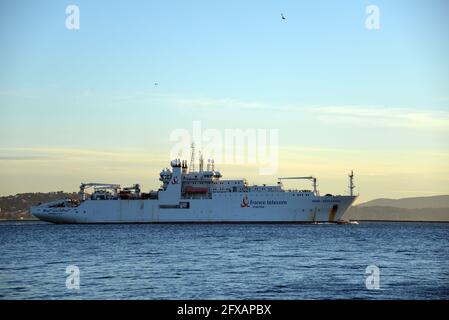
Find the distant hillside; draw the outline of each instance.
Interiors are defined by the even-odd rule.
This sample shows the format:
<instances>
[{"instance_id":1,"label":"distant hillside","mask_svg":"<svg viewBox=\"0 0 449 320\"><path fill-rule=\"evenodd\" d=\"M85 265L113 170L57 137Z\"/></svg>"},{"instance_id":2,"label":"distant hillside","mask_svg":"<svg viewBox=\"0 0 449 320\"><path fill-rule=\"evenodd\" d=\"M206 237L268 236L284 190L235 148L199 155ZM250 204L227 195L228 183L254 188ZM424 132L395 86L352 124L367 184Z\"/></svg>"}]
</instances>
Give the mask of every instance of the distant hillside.
<instances>
[{"instance_id":1,"label":"distant hillside","mask_svg":"<svg viewBox=\"0 0 449 320\"><path fill-rule=\"evenodd\" d=\"M449 208L449 195L438 195L440 196L418 197L407 198L397 199L389 199L383 198L377 199L360 204L358 207L391 207L409 209L435 208Z\"/></svg>"},{"instance_id":2,"label":"distant hillside","mask_svg":"<svg viewBox=\"0 0 449 320\"><path fill-rule=\"evenodd\" d=\"M449 195L420 197L397 199L376 199L350 208L342 218L346 220L389 221L430 221L434 222L438 221L445 222L449 222Z\"/></svg>"},{"instance_id":3,"label":"distant hillside","mask_svg":"<svg viewBox=\"0 0 449 320\"><path fill-rule=\"evenodd\" d=\"M389 207L384 207L380 206L376 207L362 207L356 206L350 208L343 217L344 220L354 220L377 221L408 221L449 222L449 208L439 208L409 209Z\"/></svg>"},{"instance_id":4,"label":"distant hillside","mask_svg":"<svg viewBox=\"0 0 449 320\"><path fill-rule=\"evenodd\" d=\"M0 220L5 219L9 220L22 219L34 219L34 217L29 214L29 208L40 203L48 202L50 201L68 198L77 199L79 194L75 193L64 193L62 190L57 192L41 193L25 193L8 196L0 197Z\"/></svg>"}]
</instances>

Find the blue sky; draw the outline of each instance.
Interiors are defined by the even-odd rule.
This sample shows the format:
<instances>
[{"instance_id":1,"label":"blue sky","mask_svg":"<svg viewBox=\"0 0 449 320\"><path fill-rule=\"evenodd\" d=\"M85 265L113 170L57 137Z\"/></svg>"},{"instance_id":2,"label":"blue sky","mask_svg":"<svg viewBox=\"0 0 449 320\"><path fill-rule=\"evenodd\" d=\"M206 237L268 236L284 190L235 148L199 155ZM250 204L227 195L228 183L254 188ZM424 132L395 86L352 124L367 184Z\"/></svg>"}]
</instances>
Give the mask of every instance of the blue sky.
<instances>
[{"instance_id":1,"label":"blue sky","mask_svg":"<svg viewBox=\"0 0 449 320\"><path fill-rule=\"evenodd\" d=\"M319 150L335 150L329 155L328 171L313 167L314 172L323 176L339 170L335 165L338 159L349 167L359 165L364 186L375 185L370 168L380 167L372 159L378 157L384 166L400 171L402 154L418 153L406 176L400 178L404 185L415 184L409 195L419 195L420 182L432 176L431 193L449 192L447 185L449 135L448 130L449 116L449 3L445 1L102 1L18 1L0 1L0 147L2 159L0 163L0 194L39 189L76 188L76 177L61 177L42 186L46 164L16 159L32 159L50 150L79 150L123 152L128 149L164 158L170 148L169 135L174 128L191 128L193 120L202 120L205 126L216 128L280 128L280 144L284 154L307 148L309 154L324 161ZM68 30L65 26L65 7L74 3L80 7L80 30ZM380 8L381 30L365 29L366 5L375 4ZM378 191L387 188L390 180L386 176L376 189L370 190L368 198L384 195ZM59 161L60 168L84 165L72 159ZM347 152L363 152L352 161L341 155ZM285 160L285 168L294 169L291 163ZM329 188L336 188L336 182L329 182ZM412 169L422 174L418 180ZM287 21L279 19L282 11Z\"/></svg>"}]
</instances>

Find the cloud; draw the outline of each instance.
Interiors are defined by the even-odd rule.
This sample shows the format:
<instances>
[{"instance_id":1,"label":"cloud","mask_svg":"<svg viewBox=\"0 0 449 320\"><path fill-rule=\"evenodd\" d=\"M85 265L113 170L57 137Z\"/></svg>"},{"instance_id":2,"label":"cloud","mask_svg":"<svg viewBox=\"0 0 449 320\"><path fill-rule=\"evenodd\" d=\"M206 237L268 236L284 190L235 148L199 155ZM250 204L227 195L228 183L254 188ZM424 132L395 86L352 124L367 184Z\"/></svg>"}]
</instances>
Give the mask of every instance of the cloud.
<instances>
[{"instance_id":1,"label":"cloud","mask_svg":"<svg viewBox=\"0 0 449 320\"><path fill-rule=\"evenodd\" d=\"M112 150L98 151L89 149L69 148L50 148L4 148L0 149L0 161L14 161L23 160L42 161L51 160L91 162L116 163L129 163L146 165L153 162L157 163L161 161L168 161L166 157L164 159L163 155L146 152L143 150L122 150L118 149Z\"/></svg>"},{"instance_id":2,"label":"cloud","mask_svg":"<svg viewBox=\"0 0 449 320\"><path fill-rule=\"evenodd\" d=\"M407 108L366 107L344 106L319 106L317 107L307 107L306 110L311 113L316 114L321 121L337 123L336 122L351 124L355 124L361 126L369 125L370 126L391 127L415 129L432 129L449 130L449 112L440 110L419 110Z\"/></svg>"},{"instance_id":3,"label":"cloud","mask_svg":"<svg viewBox=\"0 0 449 320\"><path fill-rule=\"evenodd\" d=\"M0 154L0 161L23 161L42 160L54 160L58 158L54 157L52 157L33 155L19 155L13 156L15 155L9 156L1 156Z\"/></svg>"},{"instance_id":4,"label":"cloud","mask_svg":"<svg viewBox=\"0 0 449 320\"><path fill-rule=\"evenodd\" d=\"M39 98L43 96L48 95L48 91L42 89L26 88L19 88L21 89L0 90L0 98Z\"/></svg>"},{"instance_id":5,"label":"cloud","mask_svg":"<svg viewBox=\"0 0 449 320\"><path fill-rule=\"evenodd\" d=\"M237 109L258 110L284 112L299 112L312 116L318 121L327 123L377 127L391 127L409 129L449 130L449 112L444 110L434 110L428 109L369 106L306 106L290 104L276 105L268 103L255 101L248 101L226 98L219 99L207 98L182 99L178 98L173 100L174 104L179 107L229 109Z\"/></svg>"},{"instance_id":6,"label":"cloud","mask_svg":"<svg viewBox=\"0 0 449 320\"><path fill-rule=\"evenodd\" d=\"M174 100L175 105L179 107L205 108L209 108L246 109L262 109L273 108L268 104L262 102L246 101L239 100L226 98L221 99L203 98L199 98L187 99L179 98Z\"/></svg>"}]
</instances>

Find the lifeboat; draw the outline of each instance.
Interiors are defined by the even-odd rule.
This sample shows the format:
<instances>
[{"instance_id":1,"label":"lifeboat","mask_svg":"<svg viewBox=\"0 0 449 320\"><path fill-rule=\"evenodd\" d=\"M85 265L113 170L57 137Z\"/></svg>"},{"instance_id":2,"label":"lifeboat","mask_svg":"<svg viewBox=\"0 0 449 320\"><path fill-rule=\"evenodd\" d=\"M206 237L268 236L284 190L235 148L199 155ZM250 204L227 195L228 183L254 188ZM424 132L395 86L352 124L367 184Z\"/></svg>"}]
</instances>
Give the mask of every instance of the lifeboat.
<instances>
[{"instance_id":1,"label":"lifeboat","mask_svg":"<svg viewBox=\"0 0 449 320\"><path fill-rule=\"evenodd\" d=\"M185 188L185 192L188 193L190 193L203 194L208 192L208 188L202 187L196 187L188 186Z\"/></svg>"}]
</instances>

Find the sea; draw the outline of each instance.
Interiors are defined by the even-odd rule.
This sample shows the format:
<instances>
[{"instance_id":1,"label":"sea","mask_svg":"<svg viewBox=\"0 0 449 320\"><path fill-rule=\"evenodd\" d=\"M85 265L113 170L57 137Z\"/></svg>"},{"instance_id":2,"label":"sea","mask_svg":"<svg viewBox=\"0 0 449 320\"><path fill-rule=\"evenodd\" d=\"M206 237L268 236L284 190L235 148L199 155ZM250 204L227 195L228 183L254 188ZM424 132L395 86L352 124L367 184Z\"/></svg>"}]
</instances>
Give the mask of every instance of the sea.
<instances>
[{"instance_id":1,"label":"sea","mask_svg":"<svg viewBox=\"0 0 449 320\"><path fill-rule=\"evenodd\" d=\"M449 299L449 223L369 222L342 225L330 224L173 224L59 225L36 221L0 222L0 299L286 299Z\"/></svg>"}]
</instances>

